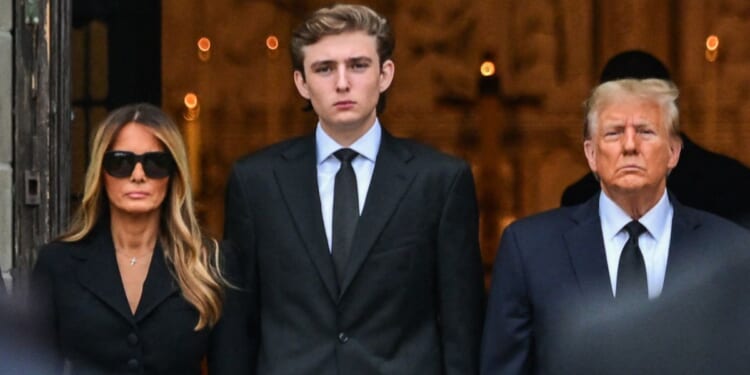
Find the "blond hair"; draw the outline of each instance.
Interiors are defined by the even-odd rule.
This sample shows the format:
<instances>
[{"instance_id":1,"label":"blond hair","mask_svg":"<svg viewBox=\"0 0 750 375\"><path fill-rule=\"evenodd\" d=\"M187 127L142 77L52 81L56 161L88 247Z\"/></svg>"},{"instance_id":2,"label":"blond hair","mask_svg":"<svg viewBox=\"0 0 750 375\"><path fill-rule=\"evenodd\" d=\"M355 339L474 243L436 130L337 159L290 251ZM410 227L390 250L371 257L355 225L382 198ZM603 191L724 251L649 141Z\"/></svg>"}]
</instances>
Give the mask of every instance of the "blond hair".
<instances>
[{"instance_id":1,"label":"blond hair","mask_svg":"<svg viewBox=\"0 0 750 375\"><path fill-rule=\"evenodd\" d=\"M67 233L60 237L61 241L72 242L81 240L92 231L108 211L107 198L102 186L102 163L105 152L109 150L119 131L126 124L135 123L148 127L161 142L172 156L175 162L175 170L170 179L167 196L162 204L159 234L159 240L171 272L178 283L184 298L199 311L199 320L195 327L196 331L215 324L220 317L223 305L224 288L227 284L220 271L219 248L216 240L204 235L196 218L189 176L186 149L180 133L174 122L160 109L152 105L142 103L122 107L112 112L98 127L91 144L91 160L87 168L82 202L74 215Z\"/></svg>"}]
</instances>

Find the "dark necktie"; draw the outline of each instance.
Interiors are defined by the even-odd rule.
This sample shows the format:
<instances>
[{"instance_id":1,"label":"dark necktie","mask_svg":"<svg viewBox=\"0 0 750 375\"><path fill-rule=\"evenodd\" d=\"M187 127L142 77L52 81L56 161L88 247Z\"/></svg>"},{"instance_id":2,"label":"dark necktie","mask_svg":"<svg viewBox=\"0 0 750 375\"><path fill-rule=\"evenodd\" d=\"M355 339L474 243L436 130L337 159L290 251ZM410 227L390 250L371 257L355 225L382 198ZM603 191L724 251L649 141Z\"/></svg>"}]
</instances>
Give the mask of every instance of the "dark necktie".
<instances>
[{"instance_id":1,"label":"dark necktie","mask_svg":"<svg viewBox=\"0 0 750 375\"><path fill-rule=\"evenodd\" d=\"M351 162L359 153L347 148L343 148L335 152L334 156L341 161L341 166L335 177L333 204L332 227L332 241L331 250L339 285L343 282L344 274L351 248L352 241L359 216L358 197L356 176L352 167Z\"/></svg>"},{"instance_id":2,"label":"dark necktie","mask_svg":"<svg viewBox=\"0 0 750 375\"><path fill-rule=\"evenodd\" d=\"M639 236L647 230L640 222L633 220L624 227L629 236L620 256L617 281L616 296L618 300L625 299L639 299L644 300L648 299L648 290L647 277L643 257L638 242Z\"/></svg>"}]
</instances>

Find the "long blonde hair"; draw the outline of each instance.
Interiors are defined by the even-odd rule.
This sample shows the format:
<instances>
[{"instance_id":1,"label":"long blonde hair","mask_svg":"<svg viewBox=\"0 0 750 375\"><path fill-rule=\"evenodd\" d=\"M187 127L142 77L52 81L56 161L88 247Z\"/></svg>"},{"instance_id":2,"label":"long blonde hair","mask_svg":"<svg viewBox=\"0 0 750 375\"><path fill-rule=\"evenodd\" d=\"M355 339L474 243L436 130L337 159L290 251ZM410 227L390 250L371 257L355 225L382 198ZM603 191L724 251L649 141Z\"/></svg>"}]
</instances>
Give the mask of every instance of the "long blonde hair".
<instances>
[{"instance_id":1,"label":"long blonde hair","mask_svg":"<svg viewBox=\"0 0 750 375\"><path fill-rule=\"evenodd\" d=\"M159 234L159 239L165 257L185 299L198 310L200 318L195 327L196 331L215 324L221 315L226 281L220 273L219 248L216 240L204 235L196 219L188 168L186 149L180 133L174 122L160 109L152 105L140 103L122 107L112 112L98 127L91 144L91 160L87 169L82 203L73 216L68 232L60 237L61 241L72 242L81 240L90 233L108 211L108 201L102 186L102 160L121 128L128 123L138 123L151 129L153 133L164 145L173 157L176 167L171 179L167 195L162 205Z\"/></svg>"}]
</instances>

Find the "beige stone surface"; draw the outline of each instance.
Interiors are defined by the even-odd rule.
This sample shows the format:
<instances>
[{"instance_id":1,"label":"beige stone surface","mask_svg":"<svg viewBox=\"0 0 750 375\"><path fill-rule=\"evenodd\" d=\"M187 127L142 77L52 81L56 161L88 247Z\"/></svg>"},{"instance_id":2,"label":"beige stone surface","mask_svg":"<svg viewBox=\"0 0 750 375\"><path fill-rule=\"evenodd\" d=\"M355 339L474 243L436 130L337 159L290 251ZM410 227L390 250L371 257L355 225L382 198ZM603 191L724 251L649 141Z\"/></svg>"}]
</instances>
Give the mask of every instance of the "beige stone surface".
<instances>
[{"instance_id":1,"label":"beige stone surface","mask_svg":"<svg viewBox=\"0 0 750 375\"><path fill-rule=\"evenodd\" d=\"M13 207L12 202L12 170L8 164L4 163L0 163L0 271L5 272L9 270L12 266L12 211Z\"/></svg>"},{"instance_id":2,"label":"beige stone surface","mask_svg":"<svg viewBox=\"0 0 750 375\"><path fill-rule=\"evenodd\" d=\"M0 32L5 31L10 31L12 27L13 21L13 0L0 0Z\"/></svg>"},{"instance_id":3,"label":"beige stone surface","mask_svg":"<svg viewBox=\"0 0 750 375\"><path fill-rule=\"evenodd\" d=\"M7 32L0 31L0 163L7 163L11 161L12 157L12 94L13 80L12 71L13 73L12 39L11 35Z\"/></svg>"}]
</instances>

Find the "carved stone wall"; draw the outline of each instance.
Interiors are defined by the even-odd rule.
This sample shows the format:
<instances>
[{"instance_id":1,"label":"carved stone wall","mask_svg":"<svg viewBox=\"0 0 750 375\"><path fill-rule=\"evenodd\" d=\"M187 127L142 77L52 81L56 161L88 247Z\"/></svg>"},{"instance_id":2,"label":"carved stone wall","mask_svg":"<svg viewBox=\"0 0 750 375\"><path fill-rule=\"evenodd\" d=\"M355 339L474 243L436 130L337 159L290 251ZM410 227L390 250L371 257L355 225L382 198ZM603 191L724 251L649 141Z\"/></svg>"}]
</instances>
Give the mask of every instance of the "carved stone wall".
<instances>
[{"instance_id":1,"label":"carved stone wall","mask_svg":"<svg viewBox=\"0 0 750 375\"><path fill-rule=\"evenodd\" d=\"M750 32L750 5L744 0L647 1L635 0L616 2L589 0L525 0L467 1L393 0L389 1L358 1L378 9L392 20L396 34L396 76L382 121L394 133L415 138L468 160L473 166L481 208L482 250L488 264L492 259L502 228L514 219L557 206L564 187L588 171L582 151L581 104L595 83L605 60L622 50L636 48L651 52L666 62L681 90L683 129L700 144L750 163L750 151L744 146L750 138L750 46L742 42ZM316 1L277 1L195 0L190 7L177 0L163 0L163 105L182 122L196 161L195 179L199 186L199 202L204 223L215 235L221 235L224 186L231 163L240 156L290 136L310 132L316 123L314 115L300 111L305 104L294 89L287 48L291 29L306 13L328 2ZM197 119L185 120L184 94L197 93L201 109ZM705 38L712 33L722 38L716 62L709 62L705 56ZM204 35L213 41L209 58L201 61L195 42ZM478 67L485 58L496 63L498 77L481 78ZM279 50L269 50L264 42L270 34L279 38Z\"/></svg>"}]
</instances>

